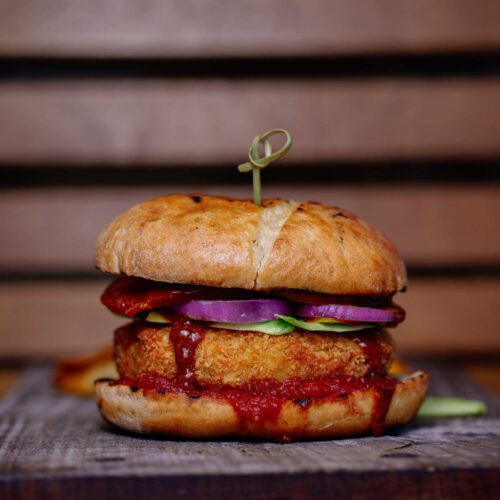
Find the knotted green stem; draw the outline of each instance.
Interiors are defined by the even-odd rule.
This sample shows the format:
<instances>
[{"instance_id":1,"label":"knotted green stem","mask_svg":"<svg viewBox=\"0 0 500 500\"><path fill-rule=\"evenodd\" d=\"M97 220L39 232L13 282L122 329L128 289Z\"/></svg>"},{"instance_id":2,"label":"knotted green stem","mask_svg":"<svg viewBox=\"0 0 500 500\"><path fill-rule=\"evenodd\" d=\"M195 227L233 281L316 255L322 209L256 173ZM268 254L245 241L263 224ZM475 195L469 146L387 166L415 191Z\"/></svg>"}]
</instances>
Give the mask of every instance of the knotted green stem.
<instances>
[{"instance_id":1,"label":"knotted green stem","mask_svg":"<svg viewBox=\"0 0 500 500\"><path fill-rule=\"evenodd\" d=\"M292 139L288 131L281 129L274 129L254 137L249 152L249 162L238 165L239 172L247 172L252 171L253 181L253 199L255 204L260 205L262 201L261 196L261 187L260 170L275 161L283 157L290 149L292 145ZM280 149L273 153L271 145L268 138L276 134L284 134L286 138L286 144ZM259 158L259 150L261 143L264 147L264 156Z\"/></svg>"}]
</instances>

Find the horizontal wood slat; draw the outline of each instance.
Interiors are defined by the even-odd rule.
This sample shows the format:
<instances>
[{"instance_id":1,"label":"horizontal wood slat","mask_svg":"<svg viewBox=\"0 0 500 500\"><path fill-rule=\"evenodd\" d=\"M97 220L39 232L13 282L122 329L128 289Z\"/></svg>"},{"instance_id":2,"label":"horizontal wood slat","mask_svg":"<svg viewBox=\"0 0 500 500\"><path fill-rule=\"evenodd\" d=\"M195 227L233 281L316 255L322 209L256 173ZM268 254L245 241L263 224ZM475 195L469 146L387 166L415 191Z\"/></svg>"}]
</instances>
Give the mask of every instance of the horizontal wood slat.
<instances>
[{"instance_id":1,"label":"horizontal wood slat","mask_svg":"<svg viewBox=\"0 0 500 500\"><path fill-rule=\"evenodd\" d=\"M76 1L64 0L30 0L26 1L4 0L0 6L0 55L87 56L96 57L109 56L168 57L321 54L339 54L353 52L444 51L496 48L500 47L500 33L498 29L500 6L496 0L483 0L479 3L473 0L421 0L403 3L398 0L373 0L360 3L347 0L265 0L234 2L230 0L166 2L159 0L109 0L104 4L97 0Z\"/></svg>"},{"instance_id":2,"label":"horizontal wood slat","mask_svg":"<svg viewBox=\"0 0 500 500\"><path fill-rule=\"evenodd\" d=\"M105 286L105 281L81 283L48 282L18 283L0 283L0 334L1 356L49 356L95 349L111 343L113 329L127 321L122 318L115 317L99 303L99 297ZM461 280L429 280L415 279L410 284L408 292L399 296L397 300L407 311L407 320L393 332L396 343L402 351L446 354L500 351L500 345L496 317L496 312L500 298L500 280L477 279Z\"/></svg>"},{"instance_id":3,"label":"horizontal wood slat","mask_svg":"<svg viewBox=\"0 0 500 500\"><path fill-rule=\"evenodd\" d=\"M198 165L244 161L250 140L256 133L277 127L287 127L296 139L289 161L368 160L394 158L479 157L500 155L500 121L497 116L500 105L500 78L482 80L283 80L230 81L226 80L170 80L62 82L0 83L0 164L28 164L47 163L60 164L129 165L153 164Z\"/></svg>"},{"instance_id":4,"label":"horizontal wood slat","mask_svg":"<svg viewBox=\"0 0 500 500\"><path fill-rule=\"evenodd\" d=\"M406 261L412 265L496 264L500 261L500 233L497 228L500 215L500 186L453 187L396 185L387 187L338 187L325 185L266 187L264 173L264 195L303 200L315 200L343 207L366 219L388 235L397 245ZM0 272L61 271L88 271L92 269L92 258L94 243L101 229L116 216L134 204L165 193L202 191L208 193L244 197L250 197L251 180L248 176L248 186L230 186L206 189L201 186L165 186L156 188L26 189L0 191L0 231L2 242L0 246ZM286 180L286 169L282 174Z\"/></svg>"}]
</instances>

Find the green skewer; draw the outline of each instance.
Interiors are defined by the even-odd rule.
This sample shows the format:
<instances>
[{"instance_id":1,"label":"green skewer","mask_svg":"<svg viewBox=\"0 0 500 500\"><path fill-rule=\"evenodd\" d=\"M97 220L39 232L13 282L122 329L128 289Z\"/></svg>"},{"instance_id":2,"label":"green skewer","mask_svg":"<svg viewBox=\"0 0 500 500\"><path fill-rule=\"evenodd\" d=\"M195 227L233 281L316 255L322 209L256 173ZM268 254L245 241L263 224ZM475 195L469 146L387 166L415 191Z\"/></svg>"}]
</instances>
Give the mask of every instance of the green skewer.
<instances>
[{"instance_id":1,"label":"green skewer","mask_svg":"<svg viewBox=\"0 0 500 500\"><path fill-rule=\"evenodd\" d=\"M262 205L260 170L275 161L283 157L290 149L292 145L292 139L288 131L281 129L274 129L254 137L249 152L249 162L238 165L239 172L247 172L252 171L253 185L253 199L255 204ZM286 137L286 144L280 149L273 153L271 145L268 138L276 134L284 134ZM262 143L264 147L264 157L259 158L259 147Z\"/></svg>"}]
</instances>

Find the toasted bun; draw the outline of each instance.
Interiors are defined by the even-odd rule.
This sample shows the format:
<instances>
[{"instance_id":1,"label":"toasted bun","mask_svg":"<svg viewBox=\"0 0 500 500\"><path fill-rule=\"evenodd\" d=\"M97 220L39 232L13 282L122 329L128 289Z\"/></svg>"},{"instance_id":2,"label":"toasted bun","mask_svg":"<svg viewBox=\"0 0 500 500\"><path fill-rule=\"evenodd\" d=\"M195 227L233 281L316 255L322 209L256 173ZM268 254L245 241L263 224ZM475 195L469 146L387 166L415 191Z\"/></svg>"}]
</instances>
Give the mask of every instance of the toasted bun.
<instances>
[{"instance_id":1,"label":"toasted bun","mask_svg":"<svg viewBox=\"0 0 500 500\"><path fill-rule=\"evenodd\" d=\"M332 294L362 294L387 295L395 293L406 285L406 275L404 265L395 247L382 235L365 222L346 211L316 203L300 203L275 199L264 201L261 207L250 201L203 195L170 195L142 203L130 209L116 219L103 231L98 240L95 255L95 265L103 271L172 283L182 283L261 290L280 289L301 289Z\"/></svg>"},{"instance_id":2,"label":"toasted bun","mask_svg":"<svg viewBox=\"0 0 500 500\"><path fill-rule=\"evenodd\" d=\"M119 427L134 432L159 434L177 437L194 438L234 437L270 439L286 435L294 439L311 439L349 436L369 432L376 396L374 390L355 392L341 400L324 399L316 401L309 408L303 408L292 401L285 402L277 419L242 426L237 415L230 403L206 396L194 399L184 394L160 394L153 391L133 390L128 386L100 380L96 385L98 403L101 413L106 420ZM386 428L404 424L414 417L424 399L428 384L428 376L422 372L416 372L397 384L386 419Z\"/></svg>"}]
</instances>

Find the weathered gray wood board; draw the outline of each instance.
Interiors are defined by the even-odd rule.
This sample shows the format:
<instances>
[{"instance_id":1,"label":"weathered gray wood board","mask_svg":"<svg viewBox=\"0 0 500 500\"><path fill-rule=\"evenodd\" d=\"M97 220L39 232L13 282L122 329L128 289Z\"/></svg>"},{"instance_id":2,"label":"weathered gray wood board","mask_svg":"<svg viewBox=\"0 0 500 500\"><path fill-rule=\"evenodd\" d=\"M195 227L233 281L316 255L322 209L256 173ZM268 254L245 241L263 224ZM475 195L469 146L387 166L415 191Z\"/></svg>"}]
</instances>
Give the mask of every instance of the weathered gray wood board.
<instances>
[{"instance_id":1,"label":"weathered gray wood board","mask_svg":"<svg viewBox=\"0 0 500 500\"><path fill-rule=\"evenodd\" d=\"M481 399L489 404L489 413L486 417L445 420L423 420L378 438L368 436L352 439L287 444L226 441L212 442L189 442L138 437L116 431L102 422L93 401L75 397L58 395L51 387L51 368L44 366L31 368L0 406L0 497L32 497L77 495L83 498L88 494L105 496L114 488L128 488L127 492L145 492L160 496L163 487L172 488L169 496L243 494L249 498L260 497L266 490L270 499L289 495L292 487L306 495L350 493L363 494L364 489L379 484L386 496L397 498L403 495L438 494L442 496L485 494L500 486L500 402L455 371L424 365L433 375L431 393L438 395L455 395Z\"/></svg>"}]
</instances>

